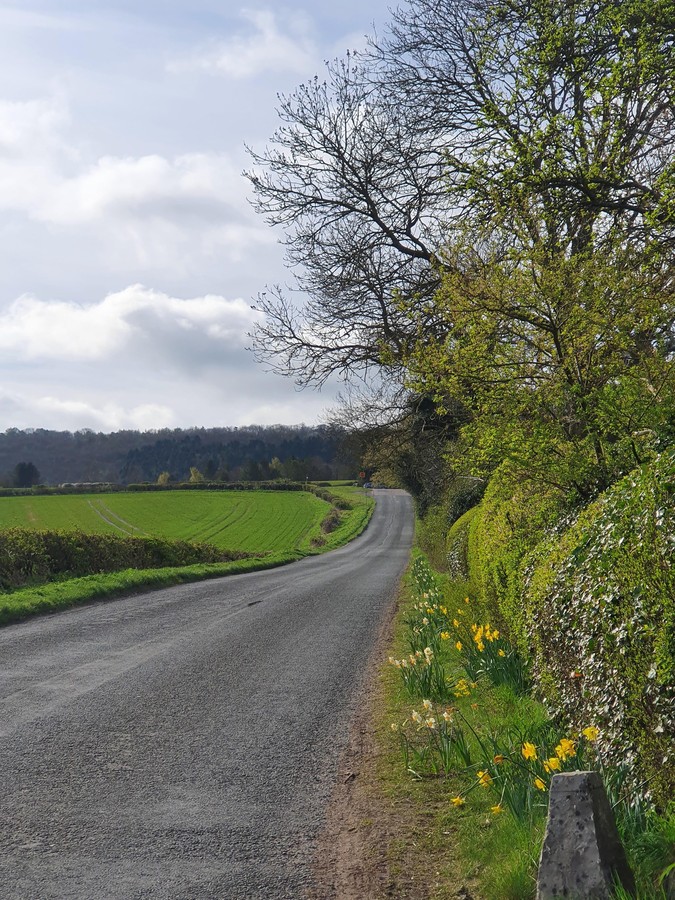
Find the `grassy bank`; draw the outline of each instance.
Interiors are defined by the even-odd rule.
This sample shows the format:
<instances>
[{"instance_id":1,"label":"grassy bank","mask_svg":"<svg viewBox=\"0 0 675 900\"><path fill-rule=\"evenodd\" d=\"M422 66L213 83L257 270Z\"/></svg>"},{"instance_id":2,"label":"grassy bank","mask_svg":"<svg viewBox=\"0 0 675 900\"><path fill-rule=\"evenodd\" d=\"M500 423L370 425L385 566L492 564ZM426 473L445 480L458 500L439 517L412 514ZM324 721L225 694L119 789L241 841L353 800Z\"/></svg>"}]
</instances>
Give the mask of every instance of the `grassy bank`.
<instances>
[{"instance_id":1,"label":"grassy bank","mask_svg":"<svg viewBox=\"0 0 675 900\"><path fill-rule=\"evenodd\" d=\"M527 900L534 897L536 873L546 815L549 778L558 770L597 767L592 722L583 734L567 734L529 694L511 649L492 626L473 632L472 607L466 582L443 576L421 587L410 569L398 612L391 661L384 665L382 675L386 698L377 729L380 751L378 781L384 804L401 811L396 838L389 841L389 870L401 896L408 896L402 885L416 885L417 896L454 899L464 890L475 900ZM639 885L639 898L664 898L658 880L675 854L675 809L655 814L622 790L620 774L604 771L625 842Z\"/></svg>"}]
</instances>

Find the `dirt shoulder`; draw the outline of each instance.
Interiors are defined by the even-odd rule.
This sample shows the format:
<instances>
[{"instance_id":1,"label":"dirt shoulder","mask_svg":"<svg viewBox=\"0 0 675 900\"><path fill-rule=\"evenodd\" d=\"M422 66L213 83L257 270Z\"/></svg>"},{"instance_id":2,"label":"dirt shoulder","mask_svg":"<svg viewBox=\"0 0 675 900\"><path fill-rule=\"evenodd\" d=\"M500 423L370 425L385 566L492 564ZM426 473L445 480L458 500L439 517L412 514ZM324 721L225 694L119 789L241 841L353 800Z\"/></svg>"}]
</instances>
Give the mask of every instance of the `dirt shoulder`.
<instances>
[{"instance_id":1,"label":"dirt shoulder","mask_svg":"<svg viewBox=\"0 0 675 900\"><path fill-rule=\"evenodd\" d=\"M387 700L383 666L392 643L398 603L381 630L360 689L356 714L351 724L349 741L339 764L338 779L329 808L326 826L320 838L313 874L314 887L307 900L361 900L455 898L471 899L471 894L452 872L452 831L439 831L438 818L448 803L440 783L437 799L429 805L428 798L422 802L418 784L404 776L400 755L392 763L390 738L385 712Z\"/></svg>"}]
</instances>

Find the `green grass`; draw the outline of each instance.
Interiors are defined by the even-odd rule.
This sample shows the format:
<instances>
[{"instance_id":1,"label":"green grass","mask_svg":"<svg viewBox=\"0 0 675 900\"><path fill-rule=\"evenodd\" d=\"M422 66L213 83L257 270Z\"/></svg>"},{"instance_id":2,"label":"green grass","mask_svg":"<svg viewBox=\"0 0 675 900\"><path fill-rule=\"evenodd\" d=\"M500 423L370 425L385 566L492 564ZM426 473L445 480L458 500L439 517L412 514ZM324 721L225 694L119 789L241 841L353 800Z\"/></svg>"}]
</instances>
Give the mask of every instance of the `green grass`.
<instances>
[{"instance_id":1,"label":"green grass","mask_svg":"<svg viewBox=\"0 0 675 900\"><path fill-rule=\"evenodd\" d=\"M219 547L256 553L287 552L307 545L312 534L317 531L329 508L326 502L306 492L247 492L172 491L156 493L121 493L78 495L0 497L0 530L13 526L40 529L80 529L88 532L125 534L132 536L159 536L171 539L211 543Z\"/></svg>"},{"instance_id":2,"label":"green grass","mask_svg":"<svg viewBox=\"0 0 675 900\"><path fill-rule=\"evenodd\" d=\"M352 508L339 511L339 523L329 534L323 533L322 524L332 510L329 503L305 492L239 492L232 494L203 491L162 493L8 497L0 498L0 528L19 527L38 529L79 529L96 533L122 533L135 536L153 535L171 539L209 542L223 549L247 551L255 555L250 558L228 562L139 570L134 569L62 580L0 594L0 624L7 624L37 614L51 612L95 599L117 596L146 589L275 567L309 555L324 552L345 544L364 530L374 509L374 502L364 492L348 487L341 487L331 491L350 502Z\"/></svg>"}]
</instances>

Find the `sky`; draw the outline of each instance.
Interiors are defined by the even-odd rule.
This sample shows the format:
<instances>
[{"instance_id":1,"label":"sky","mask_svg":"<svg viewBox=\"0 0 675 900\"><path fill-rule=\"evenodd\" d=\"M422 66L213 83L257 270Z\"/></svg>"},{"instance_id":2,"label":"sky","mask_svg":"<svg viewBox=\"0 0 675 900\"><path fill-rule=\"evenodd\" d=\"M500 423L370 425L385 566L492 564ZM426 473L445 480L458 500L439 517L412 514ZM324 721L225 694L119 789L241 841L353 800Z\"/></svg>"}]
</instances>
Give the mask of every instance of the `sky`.
<instances>
[{"instance_id":1,"label":"sky","mask_svg":"<svg viewBox=\"0 0 675 900\"><path fill-rule=\"evenodd\" d=\"M198 0L0 0L0 427L107 431L175 427L320 422L334 400L334 384L321 391L297 390L292 381L265 371L248 350L248 334L258 315L250 306L267 284L289 282L279 237L250 207L245 144L261 151L277 126L277 97L322 71L324 61L365 46L365 35L387 23L392 0L298 0L289 4Z\"/></svg>"}]
</instances>

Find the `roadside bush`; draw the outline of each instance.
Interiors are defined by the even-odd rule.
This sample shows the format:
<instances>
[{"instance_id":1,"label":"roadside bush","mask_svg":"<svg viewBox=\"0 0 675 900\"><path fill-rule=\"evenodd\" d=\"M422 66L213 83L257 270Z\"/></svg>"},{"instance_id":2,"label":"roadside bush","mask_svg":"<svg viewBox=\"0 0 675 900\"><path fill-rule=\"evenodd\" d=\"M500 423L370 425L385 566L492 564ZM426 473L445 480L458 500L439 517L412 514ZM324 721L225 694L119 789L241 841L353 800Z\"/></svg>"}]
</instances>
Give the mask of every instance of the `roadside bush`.
<instances>
[{"instance_id":1,"label":"roadside bush","mask_svg":"<svg viewBox=\"0 0 675 900\"><path fill-rule=\"evenodd\" d=\"M449 529L469 511L474 510L481 499L485 490L485 480L466 476L456 476L451 479L440 500L427 508L423 516L418 518L417 529L418 542L436 570L452 572L453 563L446 538Z\"/></svg>"},{"instance_id":2,"label":"roadside bush","mask_svg":"<svg viewBox=\"0 0 675 900\"><path fill-rule=\"evenodd\" d=\"M510 638L525 656L529 651L529 628L522 601L524 587L523 564L526 557L560 517L564 509L561 492L543 490L541 484L524 481L514 474L508 463L504 463L495 473L476 512L468 524L467 549L467 567L472 590L485 617L494 621Z\"/></svg>"},{"instance_id":3,"label":"roadside bush","mask_svg":"<svg viewBox=\"0 0 675 900\"><path fill-rule=\"evenodd\" d=\"M627 764L634 783L644 783L643 789L662 802L675 793L675 531L675 450L671 449L656 460L623 479L583 511L574 524L561 536L552 536L538 547L525 574L525 615L537 678L549 705L574 726L593 720L603 735L597 747L606 763Z\"/></svg>"},{"instance_id":4,"label":"roadside bush","mask_svg":"<svg viewBox=\"0 0 675 900\"><path fill-rule=\"evenodd\" d=\"M183 541L174 541L158 538L140 538L92 534L79 531L43 531L15 528L0 531L0 590L11 590L28 584L42 582L65 576L76 577L98 573L119 571L129 568L139 569L184 566L200 563L224 562L251 556L245 552L223 550L208 544L195 544Z\"/></svg>"},{"instance_id":5,"label":"roadside bush","mask_svg":"<svg viewBox=\"0 0 675 900\"><path fill-rule=\"evenodd\" d=\"M478 507L473 507L462 515L452 526L446 537L445 547L447 572L453 579L468 580L469 576L468 547L470 523L478 511Z\"/></svg>"}]
</instances>

